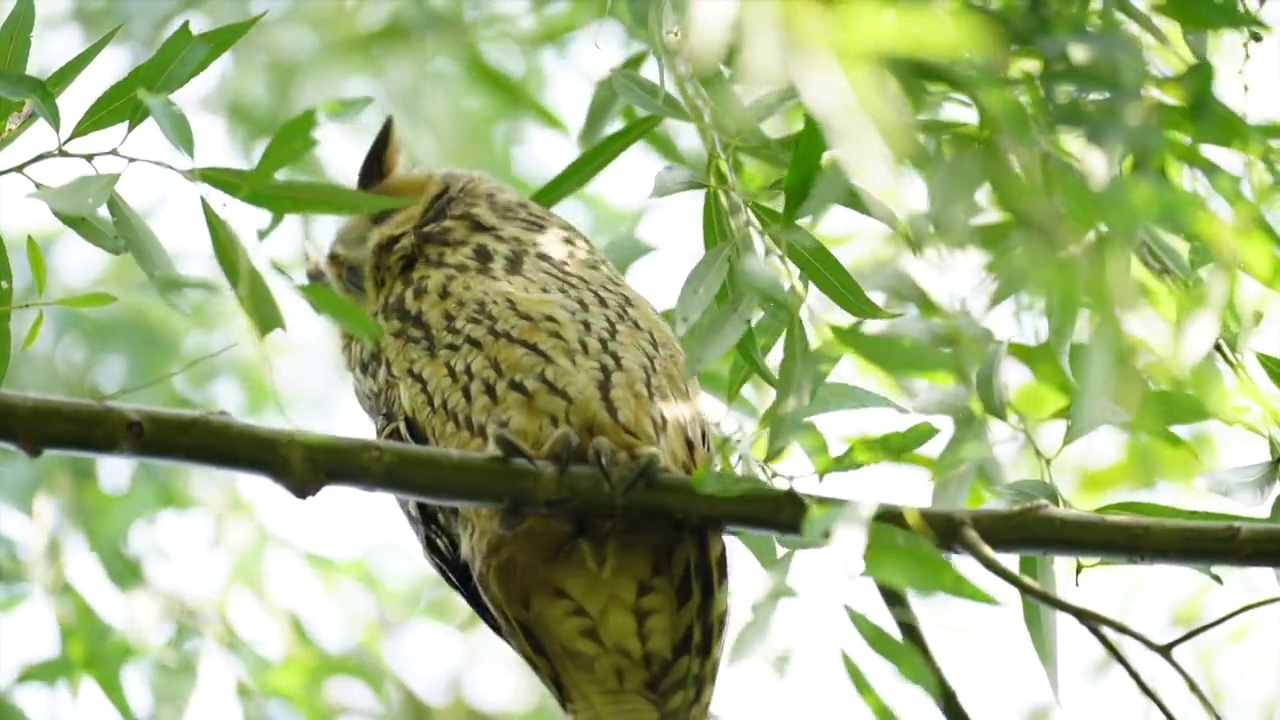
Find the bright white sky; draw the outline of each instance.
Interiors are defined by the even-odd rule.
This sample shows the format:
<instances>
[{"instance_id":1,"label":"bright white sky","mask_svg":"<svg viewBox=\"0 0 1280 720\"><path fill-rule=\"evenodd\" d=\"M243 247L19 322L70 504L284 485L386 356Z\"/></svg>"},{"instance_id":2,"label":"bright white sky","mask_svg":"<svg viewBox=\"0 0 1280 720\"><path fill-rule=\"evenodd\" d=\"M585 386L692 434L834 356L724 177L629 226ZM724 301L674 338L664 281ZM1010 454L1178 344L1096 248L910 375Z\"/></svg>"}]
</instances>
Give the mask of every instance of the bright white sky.
<instances>
[{"instance_id":1,"label":"bright white sky","mask_svg":"<svg viewBox=\"0 0 1280 720\"><path fill-rule=\"evenodd\" d=\"M842 608L849 604L886 626L888 619L869 581L858 578L857 540L845 538L831 548L800 554L787 580L798 596L781 602L767 637L723 668L714 708L723 720L782 717L797 713L816 719L871 717L853 691L839 656L847 649L901 717L933 717L930 700L869 651L852 630ZM963 557L957 566L1004 603L997 608L940 598L918 603L927 634L967 708L976 719L1156 717L1129 681L1072 620L1059 623L1062 707L1057 707L1023 628L1017 597ZM303 503L263 478L234 478L274 534L307 550L342 559L369 557L387 575L409 583L429 572L398 510L388 497L332 488ZM1193 624L1277 591L1269 571L1224 571L1225 587L1218 588L1193 571L1168 568L1090 570L1073 588L1070 562L1060 560L1060 589L1073 600L1117 616L1162 639L1182 632L1170 620ZM483 629L465 634L424 619L387 638L386 649L412 688L428 701L445 702L459 692L477 707L494 712L529 708L538 691L530 675L503 644ZM291 426L368 438L371 426L348 391L331 328L284 287L276 287L289 329L256 348L243 318L236 319L237 352L259 353L270 363ZM638 234L659 250L634 265L628 278L655 306L670 307L700 254L700 194L687 193L658 200L646 199L662 161L636 147L601 175L589 188L619 206L648 208ZM1280 611L1270 608L1246 617L1179 652L1194 673L1220 692L1220 709L1233 720L1277 718L1280 665ZM147 575L155 585L196 598L216 598L228 571L228 552L213 545L213 517L199 510L167 514L143 542L158 549ZM117 188L144 212L184 272L216 277L193 187L149 166L131 167ZM356 640L351 630L379 612L364 592L329 593L295 555L281 551L268 556L269 597L298 612L324 645L338 649ZM561 118L581 121L594 83L625 56L619 30L579 34L566 58L552 60L546 102ZM49 604L39 597L0 616L0 688L9 683L22 665L56 653L57 629ZM1280 117L1280 52L1273 38L1253 47L1243 75L1251 90L1244 98L1241 79L1230 72L1242 59L1230 48L1219 76L1219 96L1258 119ZM146 635L157 609L111 588L91 554L73 542L67 556L68 572L107 620ZM927 505L931 494L927 476L917 469L878 466L827 480L823 494ZM198 163L243 166L250 161L233 153L223 120L198 108L225 68L221 62L173 97L194 125ZM319 152L334 179L352 178L385 108L376 104L354 126L322 128ZM240 717L231 667L220 653L205 652L188 720ZM40 0L32 68L45 73L87 42L75 27L55 20L70 4ZM57 225L23 180L0 179L4 210L0 227L10 239ZM131 59L120 48L109 48L59 102L68 127L106 85L127 72ZM99 689L88 683L77 693L31 694L33 718L114 717ZM531 180L545 180L578 152L571 138L531 129L519 153ZM732 545L732 633L741 629L768 581L744 548ZM283 650L278 626L248 594L235 594L227 606L235 623L268 655ZM91 283L105 256L69 238L49 251L49 264L68 286ZM907 427L923 417L865 411L851 416L827 415L822 424L835 443L842 437ZM1200 716L1176 678L1148 654L1127 648L1181 718ZM1101 430L1064 453L1063 467L1095 467L1115 457L1115 437ZM273 258L297 266L300 228L288 224L263 246L249 245L261 269ZM132 135L124 151L184 164L150 121ZM1224 467L1264 460L1267 452L1260 441L1224 435L1219 456ZM266 214L210 194L218 209L246 239L266 223ZM953 297L973 287L954 276L964 258L915 267ZM44 127L29 132L0 159L4 166L49 147L53 135ZM35 173L45 183L58 184L84 173L83 163L50 163ZM1144 497L1242 510L1214 497L1163 489ZM38 542L42 530L1 507L0 522L28 542ZM103 461L101 483L126 483L132 462ZM569 200L560 209L570 220L591 227L581 205ZM118 128L75 149L107 148L118 138ZM240 400L229 383L222 408L236 414ZM780 670L772 660L786 651L792 659ZM355 92L381 97L380 87L372 84ZM205 18L191 16L196 29L209 26ZM20 246L10 242L10 257L21 258Z\"/></svg>"}]
</instances>

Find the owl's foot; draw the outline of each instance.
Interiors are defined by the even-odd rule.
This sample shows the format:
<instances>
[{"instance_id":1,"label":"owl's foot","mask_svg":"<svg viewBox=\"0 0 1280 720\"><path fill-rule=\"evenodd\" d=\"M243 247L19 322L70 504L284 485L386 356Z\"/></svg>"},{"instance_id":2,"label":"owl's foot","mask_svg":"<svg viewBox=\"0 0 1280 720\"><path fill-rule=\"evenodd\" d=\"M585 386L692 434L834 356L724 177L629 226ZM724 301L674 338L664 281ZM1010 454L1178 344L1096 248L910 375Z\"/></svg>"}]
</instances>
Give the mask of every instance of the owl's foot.
<instances>
[{"instance_id":1,"label":"owl's foot","mask_svg":"<svg viewBox=\"0 0 1280 720\"><path fill-rule=\"evenodd\" d=\"M500 458L512 461L522 460L536 467L539 459L550 461L556 467L556 479L562 478L572 464L579 445L578 434L570 428L560 428L535 452L504 428L497 428L490 433L490 452ZM529 517L528 513L515 509L509 509L502 514L498 529L509 532L521 526ZM556 501L552 500L549 504L554 505Z\"/></svg>"},{"instance_id":2,"label":"owl's foot","mask_svg":"<svg viewBox=\"0 0 1280 720\"><path fill-rule=\"evenodd\" d=\"M605 477L615 495L621 497L632 491L642 483L652 480L660 474L662 459L662 452L657 447L647 447L624 451L618 449L611 441L603 437L597 437L592 440L588 453L589 461L598 468Z\"/></svg>"}]
</instances>

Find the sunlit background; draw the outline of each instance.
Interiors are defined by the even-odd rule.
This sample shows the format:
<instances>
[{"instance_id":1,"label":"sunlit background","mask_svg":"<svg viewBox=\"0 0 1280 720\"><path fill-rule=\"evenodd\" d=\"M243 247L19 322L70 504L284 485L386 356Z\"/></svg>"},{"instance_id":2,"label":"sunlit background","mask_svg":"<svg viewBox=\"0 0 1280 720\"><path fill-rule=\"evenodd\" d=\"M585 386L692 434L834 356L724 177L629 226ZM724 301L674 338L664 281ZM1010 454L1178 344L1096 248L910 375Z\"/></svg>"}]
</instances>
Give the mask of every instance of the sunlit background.
<instances>
[{"instance_id":1,"label":"sunlit background","mask_svg":"<svg viewBox=\"0 0 1280 720\"><path fill-rule=\"evenodd\" d=\"M433 576L392 498L339 487L302 502L265 478L112 459L27 458L4 451L0 466L0 693L32 718L115 718L111 695L122 695L140 718L318 717L319 698L347 717L557 717L553 704L520 661ZM314 162L298 169L349 184L385 112L395 113L413 166L478 168L532 191L581 152L576 139L597 81L642 46L603 3L215 0L208 2L39 0L30 71L42 76L119 22L125 28L59 101L66 126L183 20L199 30L269 12L230 54L173 96L195 129L195 165L250 167L275 128L295 113L338 99L370 95L372 104L352 120L321 122ZM271 216L157 167L134 163L116 187L147 219L184 274L220 279L199 209L202 194L229 220L274 288L288 327L260 341L228 292L189 292L186 315L164 305L131 259L111 257L64 230L18 175L0 177L0 223L21 299L31 292L23 248L28 233L40 244L50 266L50 295L106 288L122 300L94 311L50 310L34 346L15 353L6 388L88 398L114 394L131 403L228 412L251 422L368 438L372 426L353 398L330 321L317 316L271 265L299 280L305 255L323 252L339 218L289 219L258 243ZM722 718L871 718L841 659L847 651L900 718L937 717L929 697L871 651L849 624L846 605L892 627L869 579L858 577L860 541L853 532L829 548L799 552L784 577L770 577L740 544L731 544L731 639L713 709ZM956 566L1002 602L990 607L942 596L918 599L924 631L973 718L1137 718L1158 716L1090 636L1068 618L1060 620L1060 707L1027 636L1017 595L964 557ZM702 255L702 193L650 198L655 176L667 163L650 147L636 145L557 211L629 264L627 279L659 309L673 307L687 273ZM1101 567L1075 577L1072 561L1058 561L1058 588L1074 601L1115 616L1161 640L1277 589L1269 570L1219 570L1223 585L1192 569ZM1280 610L1257 611L1178 651L1231 720L1280 718ZM991 288L976 252L933 248L915 259L877 224L837 207L818 226L860 280L896 263L945 307L960 310ZM1125 453L1121 433L1104 428L1069 447L1054 467L1062 492L1084 507L1118 499L1142 499L1243 513L1260 511L1193 488L1187 478L1100 478ZM1280 51L1269 37L1244 51L1237 42L1216 44L1218 96L1254 120L1280 117ZM926 469L889 463L797 483L802 490L849 498L928 505L934 492ZM874 409L828 414L815 420L835 451L850 437L902 429L926 419L944 430L920 451L936 455L951 434L948 416ZM1263 439L1217 426L1196 436L1208 468L1234 467L1268 459ZM769 33L758 31L759 56L744 64L757 95L794 73L811 85L831 77L768 53ZM1183 718L1200 712L1171 670L1135 646L1123 645ZM120 152L190 168L149 120L130 135ZM62 656L90 669L79 682L17 682L27 668ZM720 19L740 3L706 0L685 41L713 45ZM41 124L0 154L0 168L54 146L53 132ZM31 177L54 186L86 173L85 161L62 159L34 166ZM891 381L848 361L835 377L904 400ZM886 201L905 211L925 204L920 186L886 177ZM850 115L850 137L865 143L870 178L884 150L866 121ZM995 436L994 448L1011 481L1034 466ZM71 146L78 152L112 149L124 132L116 127ZM666 123L679 149L696 156L700 140L690 125ZM978 318L1001 337L1025 332L1008 312ZM1280 340L1273 305L1253 343ZM741 3L760 27L771 21L764 1ZM778 469L801 476L812 468L795 452ZM708 398L706 411L736 427L745 423ZM16 344L34 315L20 310L12 316ZM125 163L103 158L99 171L118 172ZM56 661L43 665L45 677L65 677ZM747 629L758 605L773 612ZM795 595L765 603L787 585Z\"/></svg>"}]
</instances>

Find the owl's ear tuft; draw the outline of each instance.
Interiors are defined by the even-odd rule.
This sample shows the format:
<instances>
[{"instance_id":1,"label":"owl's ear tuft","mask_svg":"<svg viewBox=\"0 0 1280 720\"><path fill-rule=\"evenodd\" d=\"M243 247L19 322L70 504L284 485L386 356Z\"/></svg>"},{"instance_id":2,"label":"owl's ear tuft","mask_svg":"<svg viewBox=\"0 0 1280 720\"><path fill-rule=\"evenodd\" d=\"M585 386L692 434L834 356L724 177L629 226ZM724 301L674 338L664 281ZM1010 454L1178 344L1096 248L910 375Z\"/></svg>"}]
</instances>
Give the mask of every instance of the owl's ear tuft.
<instances>
[{"instance_id":1,"label":"owl's ear tuft","mask_svg":"<svg viewBox=\"0 0 1280 720\"><path fill-rule=\"evenodd\" d=\"M388 116L370 147L363 162L358 176L357 189L364 191L372 189L394 174L399 163L400 149L392 116Z\"/></svg>"}]
</instances>

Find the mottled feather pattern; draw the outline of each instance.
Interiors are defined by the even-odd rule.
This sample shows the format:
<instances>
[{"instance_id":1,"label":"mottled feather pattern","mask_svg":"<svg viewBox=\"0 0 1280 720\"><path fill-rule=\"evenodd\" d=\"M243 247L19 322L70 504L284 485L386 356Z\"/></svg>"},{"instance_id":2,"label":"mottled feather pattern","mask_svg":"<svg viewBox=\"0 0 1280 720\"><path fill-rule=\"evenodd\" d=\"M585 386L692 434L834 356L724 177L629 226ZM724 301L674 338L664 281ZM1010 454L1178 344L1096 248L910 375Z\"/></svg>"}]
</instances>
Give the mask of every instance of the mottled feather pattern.
<instances>
[{"instance_id":1,"label":"mottled feather pattern","mask_svg":"<svg viewBox=\"0 0 1280 720\"><path fill-rule=\"evenodd\" d=\"M664 470L691 474L708 456L710 429L696 408L697 384L685 379L679 342L651 305L631 289L607 261L572 225L484 175L459 171L397 176L389 122L372 148L361 173L361 188L417 201L409 209L351 221L340 233L325 263L329 281L361 302L385 330L377 345L343 336L361 404L374 419L414 443L476 451L491 450L498 431L535 451L568 427L579 441L576 461L586 462L592 440L606 438L620 458L657 449ZM706 718L717 671L726 614L727 568L719 531L638 520L533 515L514 523L499 510L405 507L412 523L428 517L427 530L417 529L428 555L441 553L447 580L531 666L571 716L580 720L681 720Z\"/></svg>"}]
</instances>

